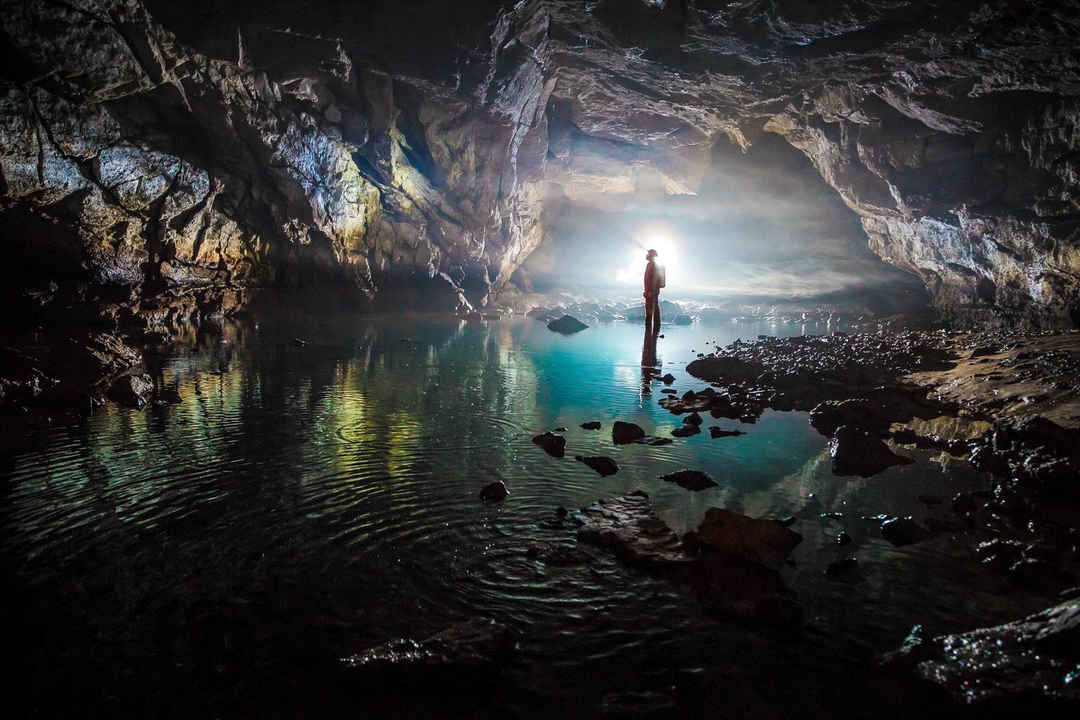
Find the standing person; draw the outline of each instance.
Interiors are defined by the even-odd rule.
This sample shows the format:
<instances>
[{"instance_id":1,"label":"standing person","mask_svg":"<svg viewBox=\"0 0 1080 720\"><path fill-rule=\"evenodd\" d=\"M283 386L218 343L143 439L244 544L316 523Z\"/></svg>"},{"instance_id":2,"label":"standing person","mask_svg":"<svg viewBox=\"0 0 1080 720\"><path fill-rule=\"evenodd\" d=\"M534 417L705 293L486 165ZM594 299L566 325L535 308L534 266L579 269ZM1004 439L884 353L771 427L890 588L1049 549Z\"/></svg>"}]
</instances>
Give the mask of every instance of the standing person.
<instances>
[{"instance_id":1,"label":"standing person","mask_svg":"<svg viewBox=\"0 0 1080 720\"><path fill-rule=\"evenodd\" d=\"M648 249L647 254L647 263L644 276L645 320L646 332L659 333L661 322L661 316L659 304L659 290L665 286L664 269L656 264L655 259L659 253L654 249Z\"/></svg>"}]
</instances>

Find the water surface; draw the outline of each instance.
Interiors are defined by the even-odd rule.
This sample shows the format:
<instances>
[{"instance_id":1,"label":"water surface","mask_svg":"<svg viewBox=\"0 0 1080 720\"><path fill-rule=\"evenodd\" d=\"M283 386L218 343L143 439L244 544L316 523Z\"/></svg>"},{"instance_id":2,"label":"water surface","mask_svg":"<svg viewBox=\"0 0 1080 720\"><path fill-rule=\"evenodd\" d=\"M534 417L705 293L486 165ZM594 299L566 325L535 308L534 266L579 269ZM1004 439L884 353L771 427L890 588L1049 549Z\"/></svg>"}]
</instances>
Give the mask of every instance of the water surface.
<instances>
[{"instance_id":1,"label":"water surface","mask_svg":"<svg viewBox=\"0 0 1080 720\"><path fill-rule=\"evenodd\" d=\"M979 571L964 547L946 538L908 548L892 549L863 517L883 512L927 516L916 495L985 486L988 481L961 464L910 452L919 462L869 479L835 478L829 469L826 441L809 426L805 413L767 411L754 425L706 418L705 433L661 447L612 445L610 429L614 419L637 422L650 434L666 436L682 422L656 405L663 385L642 377L642 326L613 322L565 338L528 319L475 322L366 318L298 326L271 320L228 326L149 364L158 385L178 388L183 402L136 411L110 405L82 423L54 429L3 466L2 549L12 594L9 610L33 701L48 708L59 684L64 701L130 709L189 703L214 711L256 708L295 687L298 669L332 672L334 659L397 636L422 637L476 613L511 624L523 639L513 684L556 703L569 696L591 702L608 691L667 685L672 671L730 662L732 648L776 662L853 664L897 644L914 621L944 632L1000 620L1021 609ZM594 548L586 565L554 568L524 554L537 542L573 543L573 530L553 523L555 507L575 507L635 489L647 490L663 518L679 532L696 526L707 507L720 506L757 516L797 515L805 539L785 573L807 610L809 632L830 640L790 640L704 616L690 592L621 566ZM723 324L665 328L651 363L674 375L679 392L705 386L684 373L685 363L716 345L767 334L823 333L824 328ZM707 471L720 486L695 494L661 481L659 475L685 467ZM823 569L842 554L858 555L865 580L854 585L827 581ZM533 434L565 426L567 458L551 458L531 442ZM572 457L576 454L609 455L621 466L618 474L604 479ZM512 495L500 505L480 504L478 490L495 479L506 481ZM747 435L712 440L710 425L744 429ZM833 538L844 528L856 542L838 549ZM581 430L579 424L599 420L601 431Z\"/></svg>"}]
</instances>

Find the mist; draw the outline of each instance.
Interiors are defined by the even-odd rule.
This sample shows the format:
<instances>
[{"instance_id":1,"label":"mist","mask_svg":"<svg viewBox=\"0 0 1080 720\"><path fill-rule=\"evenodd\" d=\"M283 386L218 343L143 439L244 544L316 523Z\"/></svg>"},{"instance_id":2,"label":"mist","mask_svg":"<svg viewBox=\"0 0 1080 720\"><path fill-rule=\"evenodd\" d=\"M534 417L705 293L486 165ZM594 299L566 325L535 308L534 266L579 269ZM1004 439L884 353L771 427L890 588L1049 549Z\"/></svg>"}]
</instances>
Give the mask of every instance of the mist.
<instances>
[{"instance_id":1,"label":"mist","mask_svg":"<svg viewBox=\"0 0 1080 720\"><path fill-rule=\"evenodd\" d=\"M632 195L567 197L559 209L550 213L548 238L523 267L536 291L583 289L611 293L633 292L640 286L646 248L656 247L667 270L667 295L706 298L752 297L761 300L810 300L821 297L878 295L914 307L924 306L928 298L918 278L883 262L871 252L857 217L824 182L805 157L776 136L764 135L745 153L724 139L713 148L708 169L696 194L669 195L642 190Z\"/></svg>"}]
</instances>

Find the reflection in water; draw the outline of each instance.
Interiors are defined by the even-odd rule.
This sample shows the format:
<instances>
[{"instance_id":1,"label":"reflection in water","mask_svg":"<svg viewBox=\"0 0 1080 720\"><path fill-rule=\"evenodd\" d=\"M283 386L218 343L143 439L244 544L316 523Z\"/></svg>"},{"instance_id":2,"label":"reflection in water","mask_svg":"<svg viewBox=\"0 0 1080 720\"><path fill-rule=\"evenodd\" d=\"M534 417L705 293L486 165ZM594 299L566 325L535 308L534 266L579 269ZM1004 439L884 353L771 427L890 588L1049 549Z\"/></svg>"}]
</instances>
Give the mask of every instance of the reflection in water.
<instances>
[{"instance_id":1,"label":"reflection in water","mask_svg":"<svg viewBox=\"0 0 1080 720\"><path fill-rule=\"evenodd\" d=\"M657 333L652 332L647 325L644 334L641 364L641 395L646 396L651 395L651 384L656 374L654 371L660 364L657 357Z\"/></svg>"},{"instance_id":2,"label":"reflection in water","mask_svg":"<svg viewBox=\"0 0 1080 720\"><path fill-rule=\"evenodd\" d=\"M638 668L706 665L730 654L686 591L627 569L599 550L585 567L554 568L527 557L523 549L536 542L574 543L574 528L553 522L555 507L578 507L605 496L644 488L665 520L679 533L694 527L713 504L766 517L800 512L798 567L786 569L806 606L828 621L853 652L893 645L915 621L955 622L960 615L986 623L985 594L940 547L893 550L857 518L882 512L917 513L919 493L943 494L944 475L926 460L860 482L831 476L824 439L809 427L804 413L766 412L743 436L712 440L707 432L664 447L612 446L609 426L616 419L638 423L650 434L666 436L681 423L650 398L646 369L672 372L680 391L704 387L682 371L698 349L767 331L764 327L731 324L667 328L663 359L638 326L607 323L565 338L530 320L474 323L360 319L325 320L319 327L227 326L148 367L159 387L177 387L184 401L137 412L110 405L84 423L54 429L34 451L15 456L4 470L0 539L16 653L26 659L28 690L41 699L65 682L75 697L170 700L162 677L206 688L254 676L291 682L299 662L316 673L333 659L396 636L424 637L461 617L478 614L506 621L523 634L521 675L538 683L530 664L559 669L558 692L602 692L590 676L637 678ZM869 579L858 593L827 584L822 569L835 555L835 522L818 518L822 510L842 511ZM533 433L566 426L568 454L613 456L621 471L603 479L581 463L549 457L530 442ZM695 494L658 478L683 466L708 472L720 486ZM512 496L495 507L476 502L477 490L492 479L506 480ZM889 598L891 612L846 612L866 595ZM587 419L603 423L601 432L579 429ZM289 343L297 335L309 339L302 349ZM982 479L950 480L950 489Z\"/></svg>"}]
</instances>

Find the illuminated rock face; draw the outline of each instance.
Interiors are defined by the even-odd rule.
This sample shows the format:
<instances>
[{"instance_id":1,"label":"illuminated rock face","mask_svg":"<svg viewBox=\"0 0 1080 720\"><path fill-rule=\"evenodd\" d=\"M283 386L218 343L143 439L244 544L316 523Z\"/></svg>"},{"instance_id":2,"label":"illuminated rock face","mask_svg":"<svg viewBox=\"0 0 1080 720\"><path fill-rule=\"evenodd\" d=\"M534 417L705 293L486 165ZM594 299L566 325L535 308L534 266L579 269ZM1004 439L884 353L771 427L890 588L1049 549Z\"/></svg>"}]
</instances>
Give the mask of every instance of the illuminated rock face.
<instances>
[{"instance_id":1,"label":"illuminated rock face","mask_svg":"<svg viewBox=\"0 0 1080 720\"><path fill-rule=\"evenodd\" d=\"M342 286L348 303L438 308L485 304L543 239L546 213L558 212L560 198L601 199L641 193L693 193L717 140L748 146L764 132L777 133L803 152L861 220L874 253L924 279L939 310L959 320L1080 323L1079 67L1073 60L1080 19L1076 1L1016 9L979 2L713 2L709 0L536 0L511 6L499 2L347 3L246 3L80 0L70 3L35 0L4 5L6 94L0 100L0 213L14 240L7 248L26 268L7 288L56 286L55 301L91 301L103 314L155 320L228 311L244 304L257 288Z\"/></svg>"}]
</instances>

